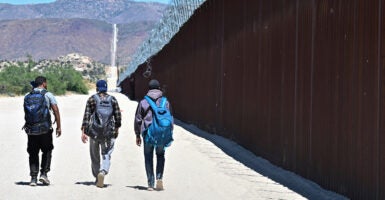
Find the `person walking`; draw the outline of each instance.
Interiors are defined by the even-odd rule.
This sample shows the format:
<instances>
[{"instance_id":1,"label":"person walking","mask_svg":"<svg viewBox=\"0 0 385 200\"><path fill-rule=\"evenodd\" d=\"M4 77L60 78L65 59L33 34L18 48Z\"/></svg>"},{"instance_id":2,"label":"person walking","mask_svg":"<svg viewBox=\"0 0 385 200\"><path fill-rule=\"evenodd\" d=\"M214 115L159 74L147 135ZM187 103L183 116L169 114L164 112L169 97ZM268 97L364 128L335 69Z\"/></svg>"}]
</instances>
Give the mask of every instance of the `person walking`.
<instances>
[{"instance_id":1,"label":"person walking","mask_svg":"<svg viewBox=\"0 0 385 200\"><path fill-rule=\"evenodd\" d=\"M149 90L145 98L140 101L137 107L135 117L134 128L136 136L136 144L140 147L142 143L141 134L142 136L144 145L145 168L147 177L148 189L149 191L156 190L164 190L163 181L163 177L165 161L165 148L169 146L173 140L172 138L173 122L172 115L167 113L171 113L171 105L163 95L163 93L160 89L159 81L154 79L149 82ZM167 115L162 119L166 119L167 123L166 128L162 133L155 133L160 126L153 126L157 121L155 118L158 112L156 112L158 108L164 108L161 113ZM157 160L156 167L156 176L154 178L153 159L154 149L155 151ZM156 177L156 188L154 187Z\"/></svg>"},{"instance_id":2,"label":"person walking","mask_svg":"<svg viewBox=\"0 0 385 200\"><path fill-rule=\"evenodd\" d=\"M90 147L91 167L93 176L96 178L96 186L101 188L104 187L104 177L109 173L111 156L114 149L115 140L118 137L119 129L121 125L121 113L118 102L115 97L108 94L107 91L107 84L105 80L99 80L96 84L97 93L91 96L87 101L83 119L82 128L81 126L82 134L81 139L83 143L87 143L89 137L90 142ZM100 162L100 155L102 159Z\"/></svg>"},{"instance_id":3,"label":"person walking","mask_svg":"<svg viewBox=\"0 0 385 200\"><path fill-rule=\"evenodd\" d=\"M24 99L25 124L23 128L28 136L27 151L29 155L29 163L31 180L29 185L36 186L37 184L37 178L39 171L39 152L42 151L42 154L40 170L40 176L39 181L45 185L49 185L50 181L47 174L50 170L52 156L53 144L52 134L53 132L50 110L51 109L55 117L56 127L56 136L61 137L61 125L60 114L56 99L52 93L47 91L48 86L47 79L42 76L38 76L30 83L33 87L32 91L25 96Z\"/></svg>"}]
</instances>

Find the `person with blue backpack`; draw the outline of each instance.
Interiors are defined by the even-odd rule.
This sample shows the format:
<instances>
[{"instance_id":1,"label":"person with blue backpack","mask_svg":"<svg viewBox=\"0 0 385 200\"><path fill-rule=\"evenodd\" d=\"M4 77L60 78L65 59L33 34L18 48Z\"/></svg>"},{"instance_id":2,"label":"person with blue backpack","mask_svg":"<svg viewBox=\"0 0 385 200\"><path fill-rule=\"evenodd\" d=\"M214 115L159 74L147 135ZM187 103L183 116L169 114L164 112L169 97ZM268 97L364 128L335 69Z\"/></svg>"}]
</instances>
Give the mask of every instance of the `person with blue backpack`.
<instances>
[{"instance_id":1,"label":"person with blue backpack","mask_svg":"<svg viewBox=\"0 0 385 200\"><path fill-rule=\"evenodd\" d=\"M136 137L136 144L140 147L142 143L141 135L142 136L144 145L145 168L147 177L148 188L149 192L155 189L159 191L164 189L163 182L163 176L165 160L165 149L170 146L173 140L173 118L171 112L171 106L167 98L163 96L163 92L161 91L159 81L154 79L149 82L149 90L144 98L139 103L136 110L134 126ZM154 149L155 151L157 160L156 167L156 173L154 177L153 159ZM156 177L156 186L154 189L155 181Z\"/></svg>"},{"instance_id":2,"label":"person with blue backpack","mask_svg":"<svg viewBox=\"0 0 385 200\"><path fill-rule=\"evenodd\" d=\"M24 104L23 104L25 116L25 125L22 127L28 136L27 152L29 153L29 163L31 180L29 185L36 186L37 184L37 178L39 171L39 152L42 152L40 175L39 181L46 185L50 184L47 174L50 170L52 155L53 145L52 132L53 134L52 122L50 112L50 108L53 112L55 117L56 127L56 135L57 137L61 136L61 125L60 114L56 99L53 94L47 91L48 84L46 78L42 76L38 76L31 83L33 90L24 97Z\"/></svg>"},{"instance_id":3,"label":"person with blue backpack","mask_svg":"<svg viewBox=\"0 0 385 200\"><path fill-rule=\"evenodd\" d=\"M104 80L97 80L96 87L97 93L88 98L85 110L81 129L82 133L81 139L84 144L90 139L90 153L92 174L96 179L95 183L97 187L102 188L104 187L104 177L109 173L111 156L114 149L115 140L118 137L119 129L121 125L121 113L118 102L114 96L112 96L107 93L107 82Z\"/></svg>"}]
</instances>

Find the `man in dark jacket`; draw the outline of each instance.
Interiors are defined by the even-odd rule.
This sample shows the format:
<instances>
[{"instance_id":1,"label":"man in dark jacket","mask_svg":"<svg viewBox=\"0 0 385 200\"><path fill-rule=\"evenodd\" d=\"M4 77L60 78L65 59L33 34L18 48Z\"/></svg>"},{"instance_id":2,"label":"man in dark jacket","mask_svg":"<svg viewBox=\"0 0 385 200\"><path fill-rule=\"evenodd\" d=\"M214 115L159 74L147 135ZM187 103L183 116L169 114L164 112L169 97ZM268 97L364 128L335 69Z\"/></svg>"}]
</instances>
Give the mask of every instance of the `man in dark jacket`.
<instances>
[{"instance_id":1,"label":"man in dark jacket","mask_svg":"<svg viewBox=\"0 0 385 200\"><path fill-rule=\"evenodd\" d=\"M145 166L148 184L148 190L150 191L154 190L154 183L155 181L153 165L153 155L154 149L157 157L156 170L156 190L163 190L163 177L165 158L165 147L160 145L155 146L151 144L144 142L144 146ZM149 126L152 122L152 111L150 106L146 99L144 99L139 102L136 112L135 117L134 127L136 136L136 144L141 147L142 140L140 136L141 134L145 142L146 131ZM160 89L160 83L156 80L151 80L149 83L149 90L147 94L158 106L163 95L163 93ZM169 111L171 111L171 107L169 102L167 100L166 106Z\"/></svg>"}]
</instances>

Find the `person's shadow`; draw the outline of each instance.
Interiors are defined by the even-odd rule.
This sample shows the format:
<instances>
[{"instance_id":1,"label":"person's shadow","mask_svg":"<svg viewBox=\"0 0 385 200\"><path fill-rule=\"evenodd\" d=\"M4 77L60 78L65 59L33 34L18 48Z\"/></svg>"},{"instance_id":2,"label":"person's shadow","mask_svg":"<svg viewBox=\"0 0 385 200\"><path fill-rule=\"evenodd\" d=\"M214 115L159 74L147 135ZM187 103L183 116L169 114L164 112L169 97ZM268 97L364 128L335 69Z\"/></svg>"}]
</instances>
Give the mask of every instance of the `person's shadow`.
<instances>
[{"instance_id":1,"label":"person's shadow","mask_svg":"<svg viewBox=\"0 0 385 200\"><path fill-rule=\"evenodd\" d=\"M138 190L146 190L149 188L142 186L125 186L127 187Z\"/></svg>"},{"instance_id":2,"label":"person's shadow","mask_svg":"<svg viewBox=\"0 0 385 200\"><path fill-rule=\"evenodd\" d=\"M74 184L79 185L92 186L96 186L96 183L93 181L85 181L81 182L77 182ZM110 184L104 184L104 187L108 187L112 185Z\"/></svg>"},{"instance_id":3,"label":"person's shadow","mask_svg":"<svg viewBox=\"0 0 385 200\"><path fill-rule=\"evenodd\" d=\"M20 181L19 182L15 182L16 185L23 186L30 186L30 182ZM38 186L49 186L38 182L37 185Z\"/></svg>"},{"instance_id":4,"label":"person's shadow","mask_svg":"<svg viewBox=\"0 0 385 200\"><path fill-rule=\"evenodd\" d=\"M95 185L95 182L91 181L85 181L83 182L76 182L75 184L79 185L83 185L88 186Z\"/></svg>"}]
</instances>

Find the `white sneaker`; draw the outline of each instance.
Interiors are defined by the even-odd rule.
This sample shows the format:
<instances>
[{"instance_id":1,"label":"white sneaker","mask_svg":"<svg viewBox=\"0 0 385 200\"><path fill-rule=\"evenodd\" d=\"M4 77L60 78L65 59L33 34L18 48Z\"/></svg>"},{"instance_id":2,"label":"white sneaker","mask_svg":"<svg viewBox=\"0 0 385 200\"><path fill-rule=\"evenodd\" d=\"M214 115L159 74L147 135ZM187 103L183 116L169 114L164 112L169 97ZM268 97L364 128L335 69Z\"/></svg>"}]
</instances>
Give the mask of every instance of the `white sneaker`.
<instances>
[{"instance_id":1,"label":"white sneaker","mask_svg":"<svg viewBox=\"0 0 385 200\"><path fill-rule=\"evenodd\" d=\"M40 177L39 181L43 183L45 185L50 185L50 182L46 174L42 174Z\"/></svg>"},{"instance_id":2,"label":"white sneaker","mask_svg":"<svg viewBox=\"0 0 385 200\"><path fill-rule=\"evenodd\" d=\"M156 190L161 191L159 190L164 190L163 186L163 182L160 178L158 181L157 179L156 186Z\"/></svg>"}]
</instances>

